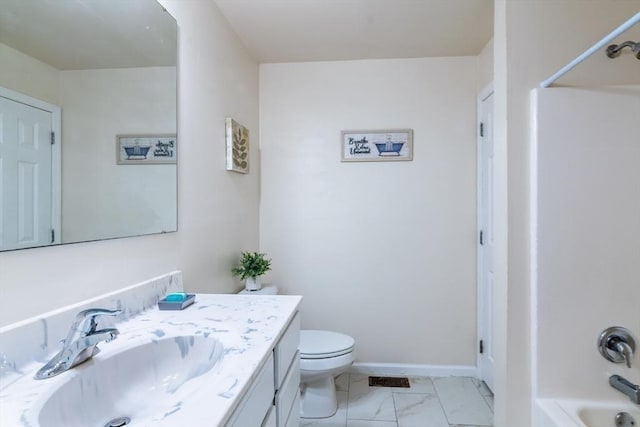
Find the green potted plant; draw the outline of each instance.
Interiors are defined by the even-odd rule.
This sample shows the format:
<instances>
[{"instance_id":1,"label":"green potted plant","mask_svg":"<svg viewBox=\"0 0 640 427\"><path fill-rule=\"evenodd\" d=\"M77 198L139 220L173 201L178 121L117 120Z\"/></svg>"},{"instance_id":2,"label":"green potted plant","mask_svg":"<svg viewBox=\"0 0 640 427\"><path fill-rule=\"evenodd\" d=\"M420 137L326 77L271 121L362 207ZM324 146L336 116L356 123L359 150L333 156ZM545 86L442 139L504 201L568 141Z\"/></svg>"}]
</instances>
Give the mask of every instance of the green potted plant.
<instances>
[{"instance_id":1,"label":"green potted plant","mask_svg":"<svg viewBox=\"0 0 640 427\"><path fill-rule=\"evenodd\" d=\"M264 253L252 252L242 252L242 254L239 266L232 268L232 272L233 276L238 276L240 279L245 281L245 288L250 291L260 290L261 288L260 276L271 270L271 259L268 259Z\"/></svg>"}]
</instances>

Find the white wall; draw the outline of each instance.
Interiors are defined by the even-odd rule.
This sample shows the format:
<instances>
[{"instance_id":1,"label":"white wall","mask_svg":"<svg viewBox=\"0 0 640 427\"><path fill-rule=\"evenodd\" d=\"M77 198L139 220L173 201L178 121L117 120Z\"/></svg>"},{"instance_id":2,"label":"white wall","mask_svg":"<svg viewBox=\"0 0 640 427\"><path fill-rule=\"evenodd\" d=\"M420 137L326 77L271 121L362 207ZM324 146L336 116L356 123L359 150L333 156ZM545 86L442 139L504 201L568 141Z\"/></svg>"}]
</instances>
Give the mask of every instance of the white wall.
<instances>
[{"instance_id":1,"label":"white wall","mask_svg":"<svg viewBox=\"0 0 640 427\"><path fill-rule=\"evenodd\" d=\"M531 417L532 378L530 320L531 308L529 213L530 111L530 93L537 85L639 10L640 1L636 0L612 0L590 1L574 0L552 1L524 0L496 0L494 41L495 57L495 105L497 122L495 128L496 170L499 184L495 191L496 232L498 243L496 262L499 269L496 276L494 301L496 325L494 336L504 338L498 345L496 383L495 425L499 427L516 425L526 427ZM600 53L585 62L561 80L560 84L584 85L638 83L637 60L627 56L613 61ZM625 34L624 39L639 38L640 27L636 26L633 30Z\"/></svg>"},{"instance_id":2,"label":"white wall","mask_svg":"<svg viewBox=\"0 0 640 427\"><path fill-rule=\"evenodd\" d=\"M6 252L0 253L0 291L4 300L21 302L9 304L0 312L0 325L4 325L48 310L107 292L177 269L184 269L184 282L186 290L201 292L233 292L240 286L228 272L242 249L258 249L259 166L257 149L252 152L252 172L248 175L226 172L225 167L224 118L231 115L251 130L254 146L258 146L258 69L211 0L162 0L163 4L178 21L179 39L178 129L181 147L178 169L178 233Z\"/></svg>"},{"instance_id":3,"label":"white wall","mask_svg":"<svg viewBox=\"0 0 640 427\"><path fill-rule=\"evenodd\" d=\"M614 373L640 384L640 355L636 354L631 369L605 361L596 348L596 339L605 328L618 325L627 327L640 340L640 184L640 142L633 124L640 123L640 86L601 88L556 88L539 90L537 98L537 139L534 143L538 166L532 170L537 189L537 265L538 324L537 329L537 379L538 396L602 399L625 398L608 385L608 377ZM590 122L597 126L584 126Z\"/></svg>"},{"instance_id":4,"label":"white wall","mask_svg":"<svg viewBox=\"0 0 640 427\"><path fill-rule=\"evenodd\" d=\"M4 44L0 43L0 82L0 86L19 92L55 105L59 105L59 70L49 65L10 47Z\"/></svg>"},{"instance_id":5,"label":"white wall","mask_svg":"<svg viewBox=\"0 0 640 427\"><path fill-rule=\"evenodd\" d=\"M261 249L273 257L273 271L269 279L291 294L302 294L303 327L322 328L350 333L356 339L356 357L359 362L390 362L438 365L475 365L476 334L475 235L475 150L476 58L472 57L270 64L260 65L260 126L263 173L260 223ZM376 162L340 163L340 130L408 128L414 129L414 160L410 162Z\"/></svg>"},{"instance_id":6,"label":"white wall","mask_svg":"<svg viewBox=\"0 0 640 427\"><path fill-rule=\"evenodd\" d=\"M177 221L176 166L172 164L150 165L116 165L116 135L142 134L147 135L176 134L176 67L147 67L140 68L62 71L60 75L60 102L63 107L62 186L62 241L66 243L103 238L147 234L163 231L175 231Z\"/></svg>"}]
</instances>

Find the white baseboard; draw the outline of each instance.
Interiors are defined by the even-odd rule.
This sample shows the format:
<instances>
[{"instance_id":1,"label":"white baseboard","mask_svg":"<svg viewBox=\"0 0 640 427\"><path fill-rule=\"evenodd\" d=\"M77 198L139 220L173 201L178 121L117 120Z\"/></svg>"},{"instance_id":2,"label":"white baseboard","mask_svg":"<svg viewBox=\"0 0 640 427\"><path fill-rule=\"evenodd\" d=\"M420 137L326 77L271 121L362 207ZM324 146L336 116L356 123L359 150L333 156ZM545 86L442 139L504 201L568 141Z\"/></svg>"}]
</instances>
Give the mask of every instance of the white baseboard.
<instances>
[{"instance_id":1,"label":"white baseboard","mask_svg":"<svg viewBox=\"0 0 640 427\"><path fill-rule=\"evenodd\" d=\"M440 377L454 376L469 377L477 377L478 372L476 366L452 365L430 365L412 364L390 363L361 363L355 362L350 369L351 373L380 376L417 376Z\"/></svg>"}]
</instances>

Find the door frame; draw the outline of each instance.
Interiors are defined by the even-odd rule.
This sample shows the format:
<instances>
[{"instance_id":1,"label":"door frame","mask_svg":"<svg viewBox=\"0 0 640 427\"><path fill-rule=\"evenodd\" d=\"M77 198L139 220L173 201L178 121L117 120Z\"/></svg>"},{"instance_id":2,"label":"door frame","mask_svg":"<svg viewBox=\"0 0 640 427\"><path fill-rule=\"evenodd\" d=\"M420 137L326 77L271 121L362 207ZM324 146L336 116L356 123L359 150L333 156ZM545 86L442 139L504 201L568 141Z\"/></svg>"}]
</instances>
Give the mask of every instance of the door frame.
<instances>
[{"instance_id":1,"label":"door frame","mask_svg":"<svg viewBox=\"0 0 640 427\"><path fill-rule=\"evenodd\" d=\"M476 177L476 194L477 198L476 205L476 249L477 261L476 265L477 305L477 334L476 345L479 346L480 340L483 336L486 328L487 319L484 318L483 313L485 313L485 294L486 290L483 285L482 274L483 259L479 237L481 229L483 214L481 207L482 205L482 175L484 168L482 157L482 138L480 134L480 128L482 120L482 102L494 93L493 81L484 87L479 93L477 97L476 132L476 158L477 162ZM476 363L477 377L482 380L481 359L481 355L478 347L476 347L477 354ZM495 380L495 371L493 374Z\"/></svg>"},{"instance_id":2,"label":"door frame","mask_svg":"<svg viewBox=\"0 0 640 427\"><path fill-rule=\"evenodd\" d=\"M11 100L17 102L51 113L52 117L52 130L54 134L54 142L52 148L51 183L52 198L51 209L51 220L52 228L55 230L53 244L60 244L62 232L61 227L61 196L62 192L61 175L61 126L61 107L46 102L7 88L0 86L0 96Z\"/></svg>"}]
</instances>

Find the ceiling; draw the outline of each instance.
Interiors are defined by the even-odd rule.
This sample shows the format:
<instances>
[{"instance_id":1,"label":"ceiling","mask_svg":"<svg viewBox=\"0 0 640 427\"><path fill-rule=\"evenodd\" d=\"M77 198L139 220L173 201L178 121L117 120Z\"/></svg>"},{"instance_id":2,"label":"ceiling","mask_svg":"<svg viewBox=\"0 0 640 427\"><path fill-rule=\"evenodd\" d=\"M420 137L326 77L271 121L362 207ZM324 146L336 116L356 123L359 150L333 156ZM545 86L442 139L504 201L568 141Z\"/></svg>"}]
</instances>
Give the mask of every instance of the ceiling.
<instances>
[{"instance_id":1,"label":"ceiling","mask_svg":"<svg viewBox=\"0 0 640 427\"><path fill-rule=\"evenodd\" d=\"M0 0L0 42L61 70L67 70L176 65L177 33L175 20L154 0Z\"/></svg>"},{"instance_id":2,"label":"ceiling","mask_svg":"<svg viewBox=\"0 0 640 427\"><path fill-rule=\"evenodd\" d=\"M477 55L491 38L493 31L493 0L213 0L254 58L261 63L386 58L403 58ZM0 15L0 42L62 70L94 68L109 68L176 64L176 24L155 0L1 0Z\"/></svg>"},{"instance_id":3,"label":"ceiling","mask_svg":"<svg viewBox=\"0 0 640 427\"><path fill-rule=\"evenodd\" d=\"M363 59L456 56L477 55L493 36L493 0L214 0L234 30L255 59L262 63Z\"/></svg>"}]
</instances>

